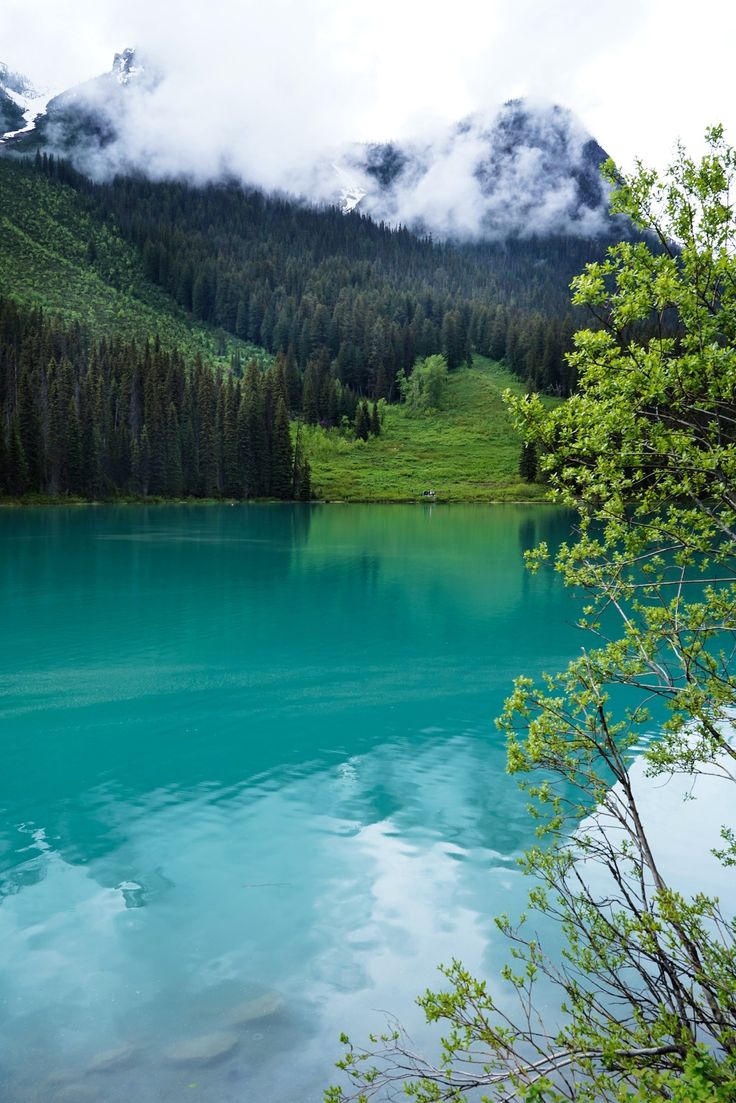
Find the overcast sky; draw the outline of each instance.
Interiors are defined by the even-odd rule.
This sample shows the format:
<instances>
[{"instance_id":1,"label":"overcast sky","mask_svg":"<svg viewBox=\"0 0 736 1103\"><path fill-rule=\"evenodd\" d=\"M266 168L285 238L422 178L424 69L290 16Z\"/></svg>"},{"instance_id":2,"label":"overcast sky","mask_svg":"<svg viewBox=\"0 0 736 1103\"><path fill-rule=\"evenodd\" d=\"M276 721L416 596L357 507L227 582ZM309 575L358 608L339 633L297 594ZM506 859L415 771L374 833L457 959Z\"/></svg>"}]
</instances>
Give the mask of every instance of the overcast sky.
<instances>
[{"instance_id":1,"label":"overcast sky","mask_svg":"<svg viewBox=\"0 0 736 1103\"><path fill-rule=\"evenodd\" d=\"M474 111L489 111L508 98L524 95L568 105L620 165L627 166L636 154L653 165L665 163L677 137L697 152L705 126L721 120L736 144L736 96L733 73L736 27L735 0L402 0L211 0L187 4L179 0L0 0L0 59L40 84L63 88L110 68L113 53L130 44L160 59L165 70L173 66L210 105L219 127L232 122L234 139L246 113L255 117L264 142L276 134L320 146L345 140L403 138Z\"/></svg>"}]
</instances>

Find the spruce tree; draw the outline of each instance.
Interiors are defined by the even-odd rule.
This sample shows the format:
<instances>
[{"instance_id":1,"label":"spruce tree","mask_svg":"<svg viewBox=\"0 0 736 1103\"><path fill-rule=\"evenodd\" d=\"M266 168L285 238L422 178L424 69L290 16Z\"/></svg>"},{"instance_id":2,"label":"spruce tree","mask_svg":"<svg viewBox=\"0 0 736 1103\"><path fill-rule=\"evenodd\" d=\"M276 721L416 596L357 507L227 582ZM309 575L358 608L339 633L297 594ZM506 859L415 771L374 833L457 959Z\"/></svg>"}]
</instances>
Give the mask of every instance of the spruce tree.
<instances>
[{"instance_id":1,"label":"spruce tree","mask_svg":"<svg viewBox=\"0 0 736 1103\"><path fill-rule=\"evenodd\" d=\"M371 433L376 436L380 435L381 431L381 420L377 402L374 401L371 411L370 428Z\"/></svg>"},{"instance_id":2,"label":"spruce tree","mask_svg":"<svg viewBox=\"0 0 736 1103\"><path fill-rule=\"evenodd\" d=\"M131 443L130 458L130 468L131 472L130 481L130 490L133 495L143 495L141 464L141 452L139 442L134 438Z\"/></svg>"},{"instance_id":3,"label":"spruce tree","mask_svg":"<svg viewBox=\"0 0 736 1103\"><path fill-rule=\"evenodd\" d=\"M183 492L183 473L181 451L181 443L178 418L174 404L170 403L168 408L166 428L166 472L167 496L176 498L181 497Z\"/></svg>"},{"instance_id":4,"label":"spruce tree","mask_svg":"<svg viewBox=\"0 0 736 1103\"><path fill-rule=\"evenodd\" d=\"M247 367L243 385L243 420L239 437L244 449L242 457L242 470L245 495L250 498L267 494L268 474L266 467L269 449L266 423L264 391L261 373L257 365L252 362Z\"/></svg>"},{"instance_id":5,"label":"spruce tree","mask_svg":"<svg viewBox=\"0 0 736 1103\"><path fill-rule=\"evenodd\" d=\"M293 467L293 458L288 415L284 398L280 395L276 405L272 435L270 466L270 494L274 497L285 499L292 497Z\"/></svg>"},{"instance_id":6,"label":"spruce tree","mask_svg":"<svg viewBox=\"0 0 736 1103\"><path fill-rule=\"evenodd\" d=\"M354 428L356 438L366 441L370 433L370 415L366 401L360 401L356 410Z\"/></svg>"},{"instance_id":7,"label":"spruce tree","mask_svg":"<svg viewBox=\"0 0 736 1103\"><path fill-rule=\"evenodd\" d=\"M8 455L8 490L11 495L22 496L30 489L29 475L28 468L21 438L18 418L15 414L11 420Z\"/></svg>"},{"instance_id":8,"label":"spruce tree","mask_svg":"<svg viewBox=\"0 0 736 1103\"><path fill-rule=\"evenodd\" d=\"M151 464L151 455L150 438L147 426L144 425L141 433L140 442L140 493L146 497L150 492Z\"/></svg>"},{"instance_id":9,"label":"spruce tree","mask_svg":"<svg viewBox=\"0 0 736 1103\"><path fill-rule=\"evenodd\" d=\"M231 380L227 381L223 397L222 426L222 488L225 496L237 498L242 495L242 480L240 476L240 470L238 450L238 437L237 396Z\"/></svg>"},{"instance_id":10,"label":"spruce tree","mask_svg":"<svg viewBox=\"0 0 736 1103\"><path fill-rule=\"evenodd\" d=\"M310 365L305 373L303 386L302 405L303 416L308 424L316 424L319 420L319 411L313 370Z\"/></svg>"},{"instance_id":11,"label":"spruce tree","mask_svg":"<svg viewBox=\"0 0 736 1103\"><path fill-rule=\"evenodd\" d=\"M288 402L290 410L294 411L299 409L301 400L301 382L293 343L289 343L284 366L284 370L288 394Z\"/></svg>"},{"instance_id":12,"label":"spruce tree","mask_svg":"<svg viewBox=\"0 0 736 1103\"><path fill-rule=\"evenodd\" d=\"M0 494L4 494L8 492L8 458L6 442L5 423L5 416L2 406L0 406Z\"/></svg>"},{"instance_id":13,"label":"spruce tree","mask_svg":"<svg viewBox=\"0 0 736 1103\"><path fill-rule=\"evenodd\" d=\"M309 463L306 456L302 456L297 471L297 475L296 486L294 496L298 501L309 501L311 498L311 472Z\"/></svg>"},{"instance_id":14,"label":"spruce tree","mask_svg":"<svg viewBox=\"0 0 736 1103\"><path fill-rule=\"evenodd\" d=\"M519 475L526 481L531 483L536 481L537 477L538 466L536 448L533 442L525 442L522 446L519 464Z\"/></svg>"},{"instance_id":15,"label":"spruce tree","mask_svg":"<svg viewBox=\"0 0 736 1103\"><path fill-rule=\"evenodd\" d=\"M78 412L74 401L70 400L67 410L66 430L65 471L66 490L75 495L80 495L84 494L83 471L82 440Z\"/></svg>"}]
</instances>

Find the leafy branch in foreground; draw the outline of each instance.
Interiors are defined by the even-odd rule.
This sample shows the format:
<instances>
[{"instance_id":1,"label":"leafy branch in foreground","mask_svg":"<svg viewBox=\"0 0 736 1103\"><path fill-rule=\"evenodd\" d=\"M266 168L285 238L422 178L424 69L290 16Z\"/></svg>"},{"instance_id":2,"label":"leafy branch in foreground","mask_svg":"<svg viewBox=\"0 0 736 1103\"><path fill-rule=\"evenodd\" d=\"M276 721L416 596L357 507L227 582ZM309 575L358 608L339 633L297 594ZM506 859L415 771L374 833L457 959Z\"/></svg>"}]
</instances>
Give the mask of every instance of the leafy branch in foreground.
<instances>
[{"instance_id":1,"label":"leafy branch in foreground","mask_svg":"<svg viewBox=\"0 0 736 1103\"><path fill-rule=\"evenodd\" d=\"M719 127L707 132L708 154L696 164L681 148L664 178L642 167L623 180L608 166L615 186L612 207L648 232L646 241L619 243L573 282L574 302L592 309L598 328L577 333L570 365L578 372L579 392L551 412L537 398L507 399L527 442L534 444L554 499L579 511L575 539L558 552L555 563L566 583L587 595L581 619L593 642L565 671L540 682L520 677L498 723L508 736L510 770L523 776L541 837L522 862L534 883L527 917L496 920L509 942L511 963L502 977L509 991L472 977L457 960L442 969L446 988L419 999L427 1018L443 1031L437 1061L417 1053L398 1025L358 1050L345 1037L344 1084L327 1090L328 1103L402 1093L425 1103L479 1098L498 1101L736 1100L736 925L714 897L683 894L663 866L630 765L640 755L649 775L711 776L726 786L736 780L736 751L732 737L736 622L736 228L731 202L736 160ZM535 914L560 928L563 952L547 954L532 930ZM724 824L720 838L704 841L727 867L736 861L733 824ZM549 556L544 546L529 556L532 570Z\"/></svg>"}]
</instances>

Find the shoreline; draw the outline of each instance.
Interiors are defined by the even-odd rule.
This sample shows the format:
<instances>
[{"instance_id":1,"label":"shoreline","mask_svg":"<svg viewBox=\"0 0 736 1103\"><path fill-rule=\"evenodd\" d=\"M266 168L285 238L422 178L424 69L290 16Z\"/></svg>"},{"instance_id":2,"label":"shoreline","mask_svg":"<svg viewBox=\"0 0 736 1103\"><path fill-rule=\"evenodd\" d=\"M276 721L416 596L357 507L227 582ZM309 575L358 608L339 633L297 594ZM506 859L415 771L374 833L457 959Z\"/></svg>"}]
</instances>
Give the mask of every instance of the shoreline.
<instances>
[{"instance_id":1,"label":"shoreline","mask_svg":"<svg viewBox=\"0 0 736 1103\"><path fill-rule=\"evenodd\" d=\"M153 506L160 507L169 506L239 506L262 505L292 506L339 505L343 506L364 505L471 506L508 505L526 505L530 506L549 505L560 505L543 496L538 498L441 499L429 500L418 498L353 499L338 499L316 498L305 501L267 498L251 499L186 498L182 499L148 498L82 499L53 497L28 499L0 499L0 509L54 508L123 506L130 507Z\"/></svg>"}]
</instances>

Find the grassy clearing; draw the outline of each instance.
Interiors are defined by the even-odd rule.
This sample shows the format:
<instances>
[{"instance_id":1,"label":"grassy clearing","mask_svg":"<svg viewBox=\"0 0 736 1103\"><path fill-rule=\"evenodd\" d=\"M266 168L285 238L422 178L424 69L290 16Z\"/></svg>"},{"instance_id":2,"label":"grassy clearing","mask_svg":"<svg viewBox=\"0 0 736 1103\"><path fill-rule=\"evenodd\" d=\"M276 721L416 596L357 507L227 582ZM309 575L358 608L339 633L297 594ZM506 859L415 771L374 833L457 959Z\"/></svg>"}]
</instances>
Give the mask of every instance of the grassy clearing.
<instances>
[{"instance_id":1,"label":"grassy clearing","mask_svg":"<svg viewBox=\"0 0 736 1103\"><path fill-rule=\"evenodd\" d=\"M307 427L305 435L315 496L329 500L415 502L425 489L434 489L440 502L538 501L545 497L543 487L520 480L518 473L520 442L500 396L506 388L522 394L524 385L499 364L476 355L472 369L461 368L450 376L442 411L414 415L402 406L388 406L381 436L364 442L345 439L338 430Z\"/></svg>"}]
</instances>

